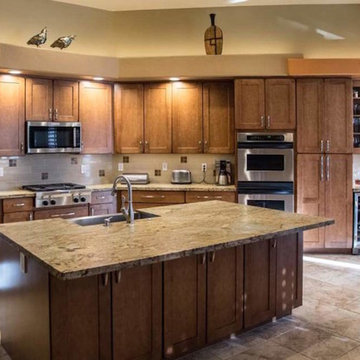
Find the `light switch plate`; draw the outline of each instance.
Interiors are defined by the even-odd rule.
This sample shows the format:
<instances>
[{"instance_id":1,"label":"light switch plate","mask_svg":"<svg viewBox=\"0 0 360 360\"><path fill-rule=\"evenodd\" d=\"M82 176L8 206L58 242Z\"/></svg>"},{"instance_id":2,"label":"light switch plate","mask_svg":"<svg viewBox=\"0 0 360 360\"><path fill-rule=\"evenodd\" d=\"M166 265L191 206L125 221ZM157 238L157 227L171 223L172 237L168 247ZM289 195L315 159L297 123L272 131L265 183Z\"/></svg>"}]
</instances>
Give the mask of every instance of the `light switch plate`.
<instances>
[{"instance_id":1,"label":"light switch plate","mask_svg":"<svg viewBox=\"0 0 360 360\"><path fill-rule=\"evenodd\" d=\"M123 171L124 169L124 163L120 162L118 164L118 171Z\"/></svg>"},{"instance_id":2,"label":"light switch plate","mask_svg":"<svg viewBox=\"0 0 360 360\"><path fill-rule=\"evenodd\" d=\"M0 177L3 177L4 175L4 168L0 167Z\"/></svg>"},{"instance_id":3,"label":"light switch plate","mask_svg":"<svg viewBox=\"0 0 360 360\"><path fill-rule=\"evenodd\" d=\"M162 165L162 171L167 171L168 170L168 166L167 162L163 162Z\"/></svg>"}]
</instances>

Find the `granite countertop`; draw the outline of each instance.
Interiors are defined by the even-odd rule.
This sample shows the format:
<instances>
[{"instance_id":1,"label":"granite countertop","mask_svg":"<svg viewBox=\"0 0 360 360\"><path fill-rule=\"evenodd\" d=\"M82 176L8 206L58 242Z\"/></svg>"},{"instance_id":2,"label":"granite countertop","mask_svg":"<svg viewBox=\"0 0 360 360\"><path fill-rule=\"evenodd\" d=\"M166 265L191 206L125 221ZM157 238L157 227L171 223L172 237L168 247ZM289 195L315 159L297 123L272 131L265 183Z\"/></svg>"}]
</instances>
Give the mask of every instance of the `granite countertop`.
<instances>
[{"instance_id":1,"label":"granite countertop","mask_svg":"<svg viewBox=\"0 0 360 360\"><path fill-rule=\"evenodd\" d=\"M249 243L332 224L333 220L219 201L212 201L190 204L173 205L164 207L150 208L145 210L160 216L149 219L135 220L135 224L131 226L123 222L114 223L109 227L98 225L84 227L63 219L42 220L0 225L0 237L27 255L33 257L47 268L52 275L62 279L72 279L119 270L123 268L153 263Z\"/></svg>"},{"instance_id":2,"label":"granite countertop","mask_svg":"<svg viewBox=\"0 0 360 360\"><path fill-rule=\"evenodd\" d=\"M236 185L220 186L213 184L180 184L180 185L168 183L148 183L150 184L138 185L132 185L133 190L156 191L231 191L236 192ZM93 191L97 191L112 190L112 184L101 184L99 185L88 185L87 188ZM117 189L120 190L127 190L127 185L118 184Z\"/></svg>"},{"instance_id":3,"label":"granite countertop","mask_svg":"<svg viewBox=\"0 0 360 360\"><path fill-rule=\"evenodd\" d=\"M26 190L22 190L18 189L18 190L0 191L0 200L8 198L29 197L35 197L35 193L31 191Z\"/></svg>"}]
</instances>

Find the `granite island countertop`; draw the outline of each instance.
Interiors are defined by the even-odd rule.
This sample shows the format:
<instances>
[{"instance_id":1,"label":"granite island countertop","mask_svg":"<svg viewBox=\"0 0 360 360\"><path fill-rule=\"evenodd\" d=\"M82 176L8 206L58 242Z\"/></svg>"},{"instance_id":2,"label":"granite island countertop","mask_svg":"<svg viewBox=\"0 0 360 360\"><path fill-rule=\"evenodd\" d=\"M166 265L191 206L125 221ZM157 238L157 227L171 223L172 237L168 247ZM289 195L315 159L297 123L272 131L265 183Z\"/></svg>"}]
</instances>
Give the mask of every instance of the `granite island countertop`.
<instances>
[{"instance_id":1,"label":"granite island countertop","mask_svg":"<svg viewBox=\"0 0 360 360\"><path fill-rule=\"evenodd\" d=\"M122 222L114 223L109 227L98 225L81 227L70 220L56 219L0 225L0 239L4 240L28 256L32 257L45 266L52 275L62 279L72 279L119 270L123 268L148 264L221 249L272 238L332 224L334 220L285 212L219 201L212 201L189 204L172 205L158 208L149 208L145 210L160 216L149 219L135 220L134 227Z\"/></svg>"}]
</instances>

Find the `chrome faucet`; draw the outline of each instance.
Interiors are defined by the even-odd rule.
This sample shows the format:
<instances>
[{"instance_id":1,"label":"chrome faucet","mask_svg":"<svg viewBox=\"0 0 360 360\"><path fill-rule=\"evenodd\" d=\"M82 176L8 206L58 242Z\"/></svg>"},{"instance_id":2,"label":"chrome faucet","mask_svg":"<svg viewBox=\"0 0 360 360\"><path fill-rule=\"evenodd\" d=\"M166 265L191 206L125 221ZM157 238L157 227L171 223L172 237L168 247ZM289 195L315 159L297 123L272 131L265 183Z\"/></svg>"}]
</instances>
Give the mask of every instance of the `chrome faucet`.
<instances>
[{"instance_id":1,"label":"chrome faucet","mask_svg":"<svg viewBox=\"0 0 360 360\"><path fill-rule=\"evenodd\" d=\"M113 185L112 192L111 191L112 196L115 196L117 192L117 185L121 180L125 181L127 185L128 197L128 206L126 209L125 204L126 199L124 195L122 195L121 200L122 198L121 207L121 212L124 216L126 219L127 223L132 224L134 224L134 213L132 199L132 186L130 181L128 177L123 175L119 175L114 181Z\"/></svg>"}]
</instances>

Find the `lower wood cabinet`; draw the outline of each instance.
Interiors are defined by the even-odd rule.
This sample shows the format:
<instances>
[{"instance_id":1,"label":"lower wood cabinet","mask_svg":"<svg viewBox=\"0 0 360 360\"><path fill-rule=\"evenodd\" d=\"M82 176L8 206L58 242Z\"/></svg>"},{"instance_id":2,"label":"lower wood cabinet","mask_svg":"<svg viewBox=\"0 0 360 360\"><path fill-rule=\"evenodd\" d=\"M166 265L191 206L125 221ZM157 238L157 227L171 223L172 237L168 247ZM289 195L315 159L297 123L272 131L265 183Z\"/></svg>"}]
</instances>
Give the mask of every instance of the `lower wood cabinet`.
<instances>
[{"instance_id":1,"label":"lower wood cabinet","mask_svg":"<svg viewBox=\"0 0 360 360\"><path fill-rule=\"evenodd\" d=\"M0 216L2 219L3 223L9 223L25 221L29 221L33 220L33 198L11 198L9 199L3 199L1 209ZM3 213L3 216L1 216L1 213Z\"/></svg>"},{"instance_id":2,"label":"lower wood cabinet","mask_svg":"<svg viewBox=\"0 0 360 360\"><path fill-rule=\"evenodd\" d=\"M190 191L192 192L186 192L186 203L189 203L207 201L216 200L232 202L236 202L236 194L237 193L233 192L213 191L215 192Z\"/></svg>"},{"instance_id":3,"label":"lower wood cabinet","mask_svg":"<svg viewBox=\"0 0 360 360\"><path fill-rule=\"evenodd\" d=\"M116 197L111 196L111 191L94 191L91 196L91 203L89 206L89 212L90 216L105 215L113 214L117 212L116 199Z\"/></svg>"},{"instance_id":4,"label":"lower wood cabinet","mask_svg":"<svg viewBox=\"0 0 360 360\"><path fill-rule=\"evenodd\" d=\"M37 210L34 213L34 220L41 220L48 219L61 218L66 219L80 217L88 216L88 208L85 204L85 206L69 207L59 208L55 209Z\"/></svg>"},{"instance_id":5,"label":"lower wood cabinet","mask_svg":"<svg viewBox=\"0 0 360 360\"><path fill-rule=\"evenodd\" d=\"M11 223L16 222L29 221L33 220L33 212L31 211L28 211L24 212L6 213L3 216L3 223Z\"/></svg>"}]
</instances>

